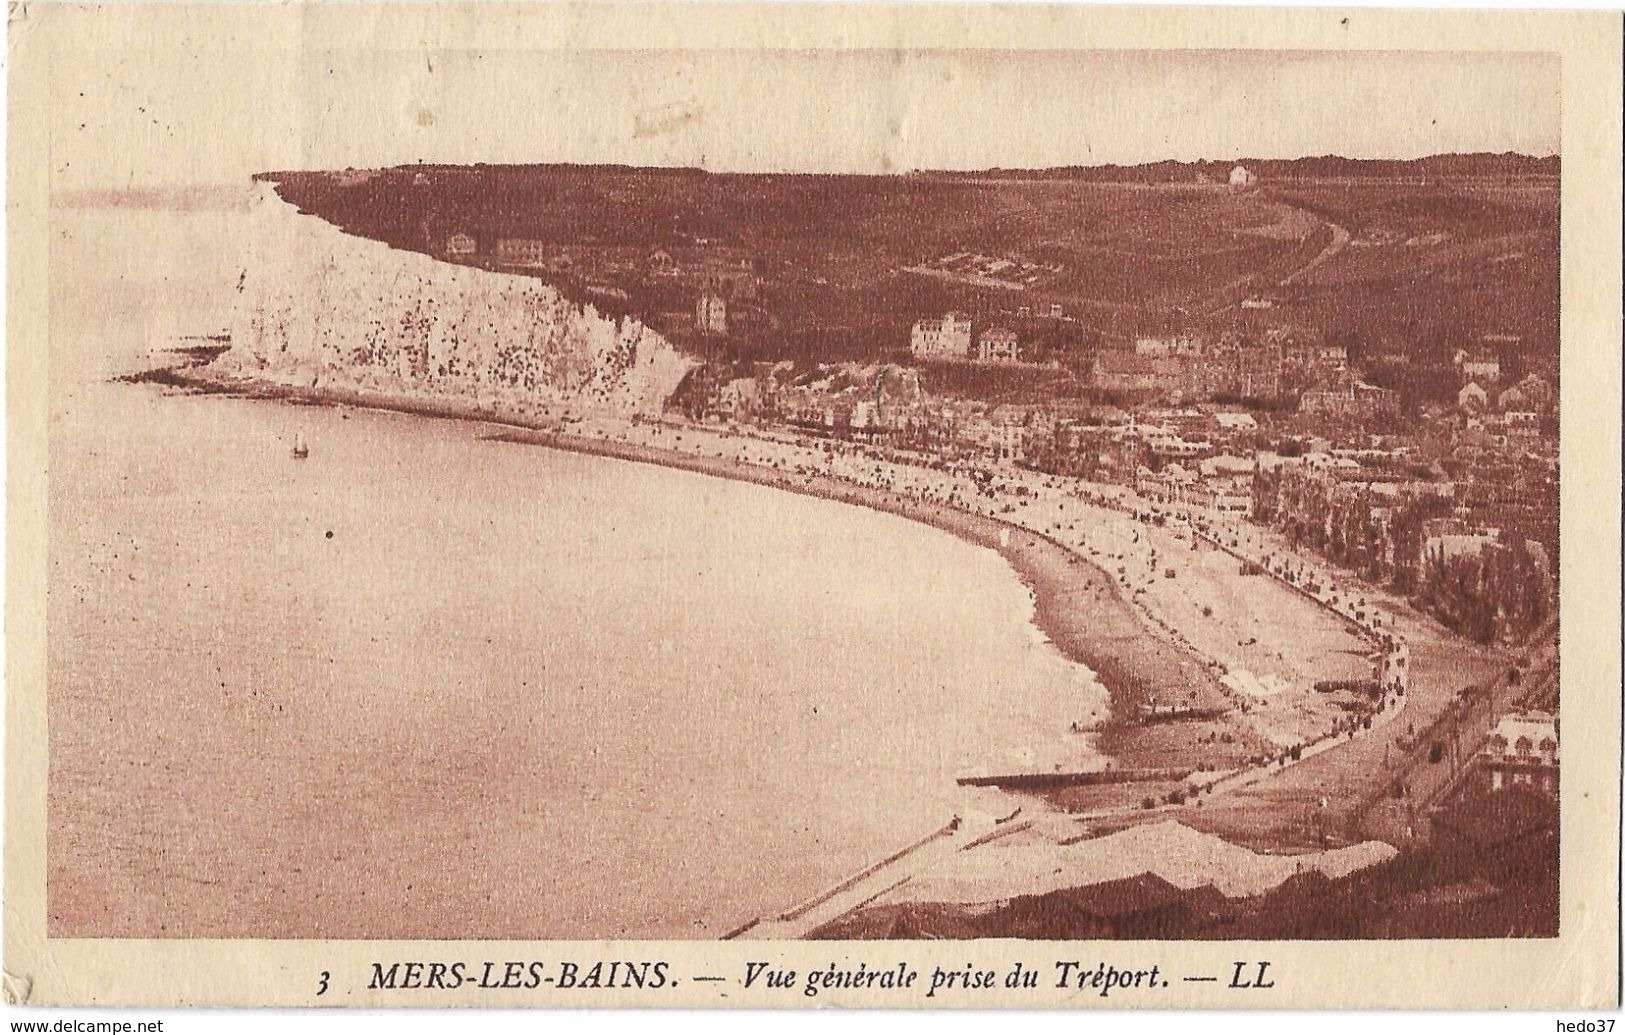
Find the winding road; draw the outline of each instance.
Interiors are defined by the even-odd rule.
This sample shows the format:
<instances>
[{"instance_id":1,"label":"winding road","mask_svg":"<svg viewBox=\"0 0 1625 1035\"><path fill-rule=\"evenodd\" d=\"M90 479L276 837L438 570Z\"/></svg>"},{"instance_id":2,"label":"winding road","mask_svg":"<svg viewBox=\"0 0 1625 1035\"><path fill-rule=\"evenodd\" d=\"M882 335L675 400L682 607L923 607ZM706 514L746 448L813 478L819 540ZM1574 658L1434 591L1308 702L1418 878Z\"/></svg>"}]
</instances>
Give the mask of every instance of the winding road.
<instances>
[{"instance_id":1,"label":"winding road","mask_svg":"<svg viewBox=\"0 0 1625 1035\"><path fill-rule=\"evenodd\" d=\"M1309 210L1293 205L1286 201L1275 199L1279 204L1313 221L1317 228L1324 227L1332 234L1331 239L1323 248L1294 270L1273 280L1256 276L1246 278L1227 289L1222 302L1204 311L1203 316L1212 316L1236 307L1244 297L1262 288L1289 286L1333 259L1349 246L1353 236L1347 228L1332 222Z\"/></svg>"},{"instance_id":2,"label":"winding road","mask_svg":"<svg viewBox=\"0 0 1625 1035\"><path fill-rule=\"evenodd\" d=\"M1344 250L1350 242L1351 234L1345 227L1323 220L1318 220L1332 232L1333 238L1329 244L1297 270L1278 281L1278 286L1287 286L1298 280L1308 273L1332 259Z\"/></svg>"}]
</instances>

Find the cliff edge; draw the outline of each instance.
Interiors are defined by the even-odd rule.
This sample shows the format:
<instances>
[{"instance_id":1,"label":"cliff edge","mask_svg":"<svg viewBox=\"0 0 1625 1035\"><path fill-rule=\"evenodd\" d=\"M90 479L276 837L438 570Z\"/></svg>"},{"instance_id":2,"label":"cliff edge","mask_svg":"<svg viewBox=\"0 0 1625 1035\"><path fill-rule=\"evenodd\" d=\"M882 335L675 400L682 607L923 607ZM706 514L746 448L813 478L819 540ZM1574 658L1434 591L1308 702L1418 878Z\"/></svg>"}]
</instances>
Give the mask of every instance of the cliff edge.
<instances>
[{"instance_id":1,"label":"cliff edge","mask_svg":"<svg viewBox=\"0 0 1625 1035\"><path fill-rule=\"evenodd\" d=\"M636 319L601 316L591 305L576 304L539 279L457 265L348 234L316 216L301 213L278 197L271 182L257 183L230 330L232 346L212 364L223 373L301 387L327 387L472 402L521 415L556 413L633 415L658 413L693 362Z\"/></svg>"}]
</instances>

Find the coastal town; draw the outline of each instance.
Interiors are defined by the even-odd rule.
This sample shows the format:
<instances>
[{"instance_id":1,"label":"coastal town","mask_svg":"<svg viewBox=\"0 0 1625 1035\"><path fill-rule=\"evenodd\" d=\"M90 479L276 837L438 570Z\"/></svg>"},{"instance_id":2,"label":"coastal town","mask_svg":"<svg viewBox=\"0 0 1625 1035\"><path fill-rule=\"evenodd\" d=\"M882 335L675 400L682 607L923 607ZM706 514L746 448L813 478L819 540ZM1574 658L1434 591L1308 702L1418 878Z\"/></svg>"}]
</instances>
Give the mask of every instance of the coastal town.
<instances>
[{"instance_id":1,"label":"coastal town","mask_svg":"<svg viewBox=\"0 0 1625 1035\"><path fill-rule=\"evenodd\" d=\"M700 404L651 426L662 446L687 432L689 445L805 478L830 477L916 505L964 508L1056 541L1106 568L1149 623L1190 648L1183 631L1214 614L1215 601L1182 621L1166 598L1188 551L1213 550L1247 576L1291 587L1349 624L1370 654L1370 669L1354 673L1322 656L1305 659L1290 679L1336 709L1304 708L1282 723L1273 699L1286 665L1237 665L1240 650L1196 651L1221 677L1217 696L1163 686L1108 722L1092 715L1073 725L1074 732L1111 731L1115 757L1175 762L1175 767L1102 774L1035 770L977 781L1043 797L1099 830L1130 830L1150 816L1177 815L1227 841L1322 851L1380 835L1408 850L1428 841L1454 851L1555 837L1559 730L1556 658L1557 442L1551 371L1503 372L1493 349L1457 355L1458 399L1403 419L1397 392L1368 384L1343 350L1298 330L1271 333L1262 341L1147 338L1098 362L1095 385L1109 401L1000 404L932 396L920 387L934 363L1020 363L1011 332L950 313L915 325L909 363L832 368L801 379L778 367L717 385ZM1260 836L1257 816L1223 803L1282 781L1273 775L1390 724L1378 771L1344 797L1328 798L1325 778L1308 782L1310 803L1289 825ZM915 875L909 896L893 892L863 909L822 913L826 927L769 922L759 937L817 930L831 936L940 932L957 922L919 904L933 895L929 878ZM1119 915L1102 900L1103 932L1165 936L1190 933L1194 922ZM1150 915L1190 909L1189 894L1143 874L1120 877L1129 896L1150 895ZM1115 541L1068 518L1067 503L1115 512L1130 523ZM1447 654L1410 666L1412 634ZM1219 399L1252 398L1254 385L1267 385L1273 406L1262 408ZM1030 838L1031 830L989 828L980 836ZM1183 729L1192 753L1169 743L1168 730ZM1522 863L1549 875L1550 858Z\"/></svg>"},{"instance_id":2,"label":"coastal town","mask_svg":"<svg viewBox=\"0 0 1625 1035\"><path fill-rule=\"evenodd\" d=\"M1140 338L1128 349L1100 354L1089 383L1094 399L998 404L922 391L920 370L936 363L1008 363L1017 349L1013 333L996 326L972 334L970 319L953 314L916 323L913 354L919 365L839 366L800 376L786 366L771 366L684 401L694 419L724 427L778 429L942 464L1019 469L1123 487L1149 502L1198 508L1280 531L1293 543L1417 601L1445 625L1482 644L1518 638L1540 627L1551 614L1555 588L1557 456L1555 394L1550 371L1520 370L1503 376L1495 354L1458 355L1460 384L1454 404L1428 404L1410 420L1401 419L1397 392L1372 386L1348 360L1345 349L1291 330L1272 331L1260 341ZM1267 402L1264 408L1220 400Z\"/></svg>"},{"instance_id":3,"label":"coastal town","mask_svg":"<svg viewBox=\"0 0 1625 1035\"><path fill-rule=\"evenodd\" d=\"M1558 422L1556 333L1526 307L1449 315L1439 298L1400 295L1426 318L1333 304L1346 286L1324 281L1377 252L1417 257L1475 291L1514 275L1499 250L1540 246L1543 182L1362 182L1355 197L1407 196L1407 231L1331 222L1312 182L1281 186L1239 164L1226 175L1158 189L1229 219L1267 219L1269 234L1303 235L1247 276L1126 305L1081 298L1070 262L1013 248L935 247L839 285L830 255L805 269L742 244L695 234L655 246L492 235L431 204L404 242L346 227L372 211L359 201L320 220L286 214L289 197L310 209L379 186L422 193L466 174L442 169L270 177L261 190L282 267L247 281L240 328L213 362L164 373L165 383L332 405L378 406L499 424L501 440L638 460L834 499L906 517L998 551L1030 587L1037 629L1108 688L1110 701L1033 732L1017 755L967 754L959 778L966 804L900 853L783 913L742 923L740 938L1026 931L1010 917L983 924L976 903L1037 901L1114 880L1158 917L1160 937L1264 932L1272 895L1302 904L1308 872L1342 895L1383 897L1384 932L1471 933L1507 909L1531 935L1553 923L1559 730L1556 661ZM1508 232L1460 253L1421 213L1458 211L1504 194ZM849 313L846 345L809 347L797 319L820 322L803 291L816 281L880 316ZM298 278L323 248L336 256L320 269L332 311L301 324ZM1474 870L1483 845L1515 843L1530 856L1516 877ZM1119 935L1145 934L1144 916L1097 918ZM394 270L384 291L373 273L335 280L381 263ZM893 287L880 303L862 293L877 274ZM1028 936L1072 935L1076 929L1039 925ZM1404 923L1401 902L1433 903ZM1191 870L1194 856L1226 860Z\"/></svg>"}]
</instances>

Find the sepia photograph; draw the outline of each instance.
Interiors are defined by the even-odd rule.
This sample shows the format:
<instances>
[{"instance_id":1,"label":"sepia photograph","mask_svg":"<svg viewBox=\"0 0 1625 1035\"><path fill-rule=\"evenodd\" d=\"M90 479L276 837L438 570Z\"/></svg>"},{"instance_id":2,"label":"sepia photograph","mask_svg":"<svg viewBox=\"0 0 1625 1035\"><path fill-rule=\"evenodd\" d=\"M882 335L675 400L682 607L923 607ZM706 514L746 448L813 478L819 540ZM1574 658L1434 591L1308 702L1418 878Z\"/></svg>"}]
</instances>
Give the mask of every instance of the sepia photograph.
<instances>
[{"instance_id":1,"label":"sepia photograph","mask_svg":"<svg viewBox=\"0 0 1625 1035\"><path fill-rule=\"evenodd\" d=\"M1555 941L1565 935L1567 733L1619 721L1612 690L1573 713L1560 614L1570 550L1617 565L1617 508L1596 542L1563 541L1567 431L1565 66L1556 50L1260 47L707 46L324 45L310 27L295 36L143 51L141 38L57 48L39 73L41 153L26 173L45 189L36 277L43 308L32 348L41 402L43 937L51 942L250 940L789 943L986 942L1164 943ZM543 953L501 988L659 989L691 974L658 953L600 951L575 965ZM487 984L493 963L402 964L450 956L374 953L354 980L368 991ZM1160 971L1083 962L1043 977L1046 988L1157 989ZM1227 988L1271 987L1269 965L1222 950ZM897 973L830 971L827 989L888 988L909 969ZM1617 754L1591 759L1596 794L1617 795ZM972 966L961 979L924 969L933 993L977 989ZM699 982L774 981L766 963Z\"/></svg>"}]
</instances>

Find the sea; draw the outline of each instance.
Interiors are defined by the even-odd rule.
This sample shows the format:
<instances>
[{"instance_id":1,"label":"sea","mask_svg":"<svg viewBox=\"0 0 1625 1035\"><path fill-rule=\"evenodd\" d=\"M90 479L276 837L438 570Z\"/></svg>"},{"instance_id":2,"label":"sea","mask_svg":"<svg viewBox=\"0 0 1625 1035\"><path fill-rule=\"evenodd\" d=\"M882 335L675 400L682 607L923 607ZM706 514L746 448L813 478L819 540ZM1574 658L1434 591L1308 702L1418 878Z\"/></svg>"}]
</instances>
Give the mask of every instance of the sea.
<instances>
[{"instance_id":1,"label":"sea","mask_svg":"<svg viewBox=\"0 0 1625 1035\"><path fill-rule=\"evenodd\" d=\"M52 936L336 938L706 938L787 908L965 813L1020 804L967 796L959 776L1099 762L1069 724L1105 709L1100 685L1033 630L1031 593L995 553L896 516L687 472L494 440L492 426L391 413L186 394L116 378L166 360L166 350L228 330L246 200L221 193L177 208L54 204L49 272L48 909Z\"/></svg>"}]
</instances>

